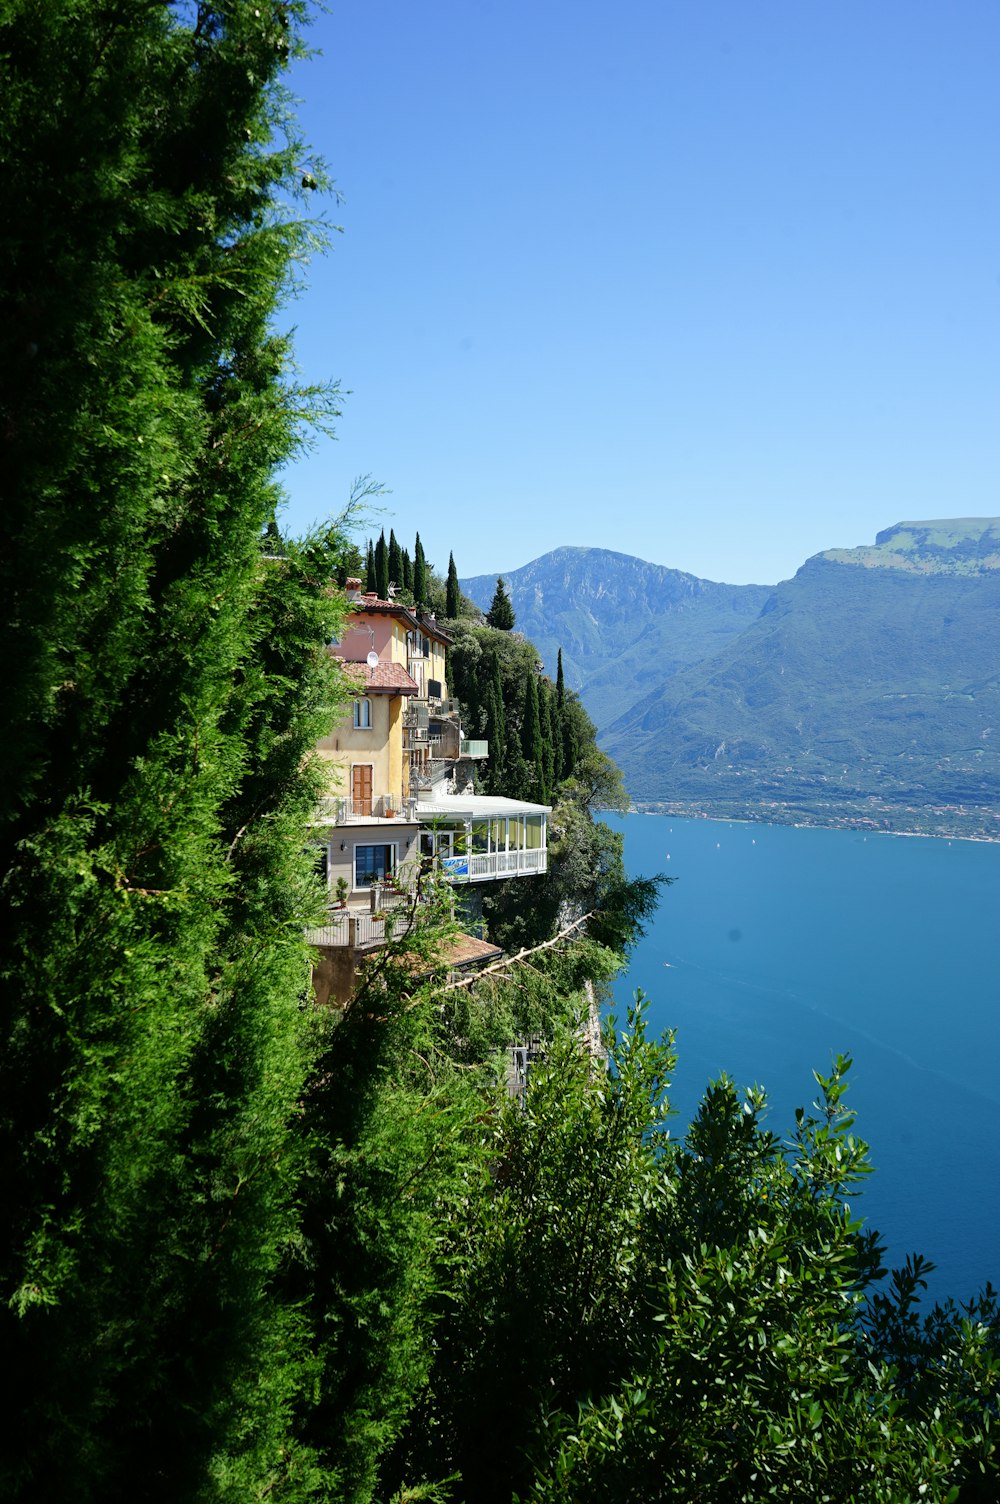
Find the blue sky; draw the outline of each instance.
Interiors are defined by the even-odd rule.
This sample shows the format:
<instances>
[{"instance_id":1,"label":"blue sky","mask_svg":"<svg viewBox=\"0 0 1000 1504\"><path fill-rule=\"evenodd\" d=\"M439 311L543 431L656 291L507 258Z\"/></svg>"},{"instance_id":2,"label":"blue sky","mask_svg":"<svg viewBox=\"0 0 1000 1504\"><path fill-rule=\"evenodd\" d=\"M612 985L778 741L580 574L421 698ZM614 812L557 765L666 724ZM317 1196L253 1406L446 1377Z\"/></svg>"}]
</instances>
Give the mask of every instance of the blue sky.
<instances>
[{"instance_id":1,"label":"blue sky","mask_svg":"<svg viewBox=\"0 0 1000 1504\"><path fill-rule=\"evenodd\" d=\"M285 526L297 531L341 508L355 476L368 472L391 490L382 522L408 543L419 528L429 559L442 570L452 548L461 575L508 571L563 543L607 547L719 581L775 583L820 549L866 542L899 519L1000 514L1000 87L1000 8L991 0L623 0L617 10L585 0L430 0L339 0L310 30L321 53L293 76L304 135L327 162L344 200L327 213L342 229L290 312L303 376L338 379L348 391L336 434L287 470Z\"/></svg>"}]
</instances>

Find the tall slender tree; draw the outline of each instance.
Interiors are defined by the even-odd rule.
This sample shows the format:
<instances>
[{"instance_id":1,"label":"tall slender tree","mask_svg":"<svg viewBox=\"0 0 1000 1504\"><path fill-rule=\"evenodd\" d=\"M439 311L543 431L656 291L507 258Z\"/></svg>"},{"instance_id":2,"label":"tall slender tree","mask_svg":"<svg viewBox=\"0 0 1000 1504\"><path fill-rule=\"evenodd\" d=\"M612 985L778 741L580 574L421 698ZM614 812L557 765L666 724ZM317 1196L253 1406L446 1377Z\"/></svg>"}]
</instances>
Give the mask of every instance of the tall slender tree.
<instances>
[{"instance_id":1,"label":"tall slender tree","mask_svg":"<svg viewBox=\"0 0 1000 1504\"><path fill-rule=\"evenodd\" d=\"M521 733L521 750L531 778L536 786L534 790L537 797L544 798L546 793L544 754L539 703L538 681L536 674L530 674L526 682L525 711Z\"/></svg>"},{"instance_id":2,"label":"tall slender tree","mask_svg":"<svg viewBox=\"0 0 1000 1504\"><path fill-rule=\"evenodd\" d=\"M387 545L383 528L374 550L375 588L380 599L385 600L388 596L388 586L389 578Z\"/></svg>"},{"instance_id":3,"label":"tall slender tree","mask_svg":"<svg viewBox=\"0 0 1000 1504\"><path fill-rule=\"evenodd\" d=\"M367 545L365 576L365 592L378 594L378 580L374 546L370 538Z\"/></svg>"},{"instance_id":4,"label":"tall slender tree","mask_svg":"<svg viewBox=\"0 0 1000 1504\"><path fill-rule=\"evenodd\" d=\"M413 572L413 593L415 604L419 607L426 605L427 593L427 571L425 555L418 532L415 541Z\"/></svg>"},{"instance_id":5,"label":"tall slender tree","mask_svg":"<svg viewBox=\"0 0 1000 1504\"><path fill-rule=\"evenodd\" d=\"M393 529L390 529L387 563L389 582L399 588L404 584L403 578L401 549Z\"/></svg>"},{"instance_id":6,"label":"tall slender tree","mask_svg":"<svg viewBox=\"0 0 1000 1504\"><path fill-rule=\"evenodd\" d=\"M460 609L461 595L458 576L453 554L450 552L446 586L446 617L452 620L458 617Z\"/></svg>"}]
</instances>

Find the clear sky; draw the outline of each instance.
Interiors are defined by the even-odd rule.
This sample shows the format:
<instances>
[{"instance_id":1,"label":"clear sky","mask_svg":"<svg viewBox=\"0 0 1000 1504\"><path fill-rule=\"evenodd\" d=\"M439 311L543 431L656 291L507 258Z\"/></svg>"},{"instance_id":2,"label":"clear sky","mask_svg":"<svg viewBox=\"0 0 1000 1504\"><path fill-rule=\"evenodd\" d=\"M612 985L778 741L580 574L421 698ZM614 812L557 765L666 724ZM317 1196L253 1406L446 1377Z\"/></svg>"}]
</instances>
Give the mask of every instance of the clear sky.
<instances>
[{"instance_id":1,"label":"clear sky","mask_svg":"<svg viewBox=\"0 0 1000 1504\"><path fill-rule=\"evenodd\" d=\"M626 0L614 7L590 0L336 0L310 31L323 54L295 72L302 126L344 195L328 216L343 228L292 310L299 364L307 379L337 378L348 391L337 435L287 471L284 525L298 531L342 506L355 476L368 472L391 489L383 522L411 547L415 528L439 570L453 548L460 575L508 571L563 543L607 547L719 581L775 583L820 549L860 544L899 519L1000 514L1000 6L992 0Z\"/></svg>"}]
</instances>

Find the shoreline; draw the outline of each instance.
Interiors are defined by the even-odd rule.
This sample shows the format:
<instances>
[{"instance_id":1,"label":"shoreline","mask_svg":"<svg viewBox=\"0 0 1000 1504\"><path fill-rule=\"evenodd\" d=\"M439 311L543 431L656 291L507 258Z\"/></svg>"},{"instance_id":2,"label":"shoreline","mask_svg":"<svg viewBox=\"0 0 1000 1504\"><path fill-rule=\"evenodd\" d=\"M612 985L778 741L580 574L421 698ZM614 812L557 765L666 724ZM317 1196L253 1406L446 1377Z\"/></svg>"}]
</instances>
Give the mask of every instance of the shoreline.
<instances>
[{"instance_id":1,"label":"shoreline","mask_svg":"<svg viewBox=\"0 0 1000 1504\"><path fill-rule=\"evenodd\" d=\"M866 835L943 840L959 840L988 845L1000 845L1000 815L990 811L963 812L967 821L979 823L987 812L997 821L996 833L991 833L981 828L960 830L942 814L942 829L915 828L910 824L897 826L890 823L891 816L886 813L844 815L839 818L817 813L802 819L804 811L768 807L754 813L743 809L737 815L702 805L690 805L677 801L631 800L628 813L734 824L783 826L791 828L839 830L852 830Z\"/></svg>"}]
</instances>

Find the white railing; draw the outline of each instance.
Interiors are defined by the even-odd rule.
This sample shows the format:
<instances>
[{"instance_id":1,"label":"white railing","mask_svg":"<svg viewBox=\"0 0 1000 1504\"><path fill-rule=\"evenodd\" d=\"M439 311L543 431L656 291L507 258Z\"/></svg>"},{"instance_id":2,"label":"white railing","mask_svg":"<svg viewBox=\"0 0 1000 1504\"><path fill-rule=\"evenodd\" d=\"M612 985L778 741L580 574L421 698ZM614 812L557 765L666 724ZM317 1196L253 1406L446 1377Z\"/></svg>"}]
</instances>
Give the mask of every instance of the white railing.
<instances>
[{"instance_id":1,"label":"white railing","mask_svg":"<svg viewBox=\"0 0 1000 1504\"><path fill-rule=\"evenodd\" d=\"M400 795L383 794L374 796L366 800L356 800L348 796L328 796L320 799L317 808L317 820L338 825L367 823L374 819L412 819L412 800L404 801Z\"/></svg>"},{"instance_id":2,"label":"white railing","mask_svg":"<svg viewBox=\"0 0 1000 1504\"><path fill-rule=\"evenodd\" d=\"M455 881L481 881L510 876L539 874L547 871L547 850L543 848L515 851L473 854L442 858L441 865L444 874Z\"/></svg>"}]
</instances>

